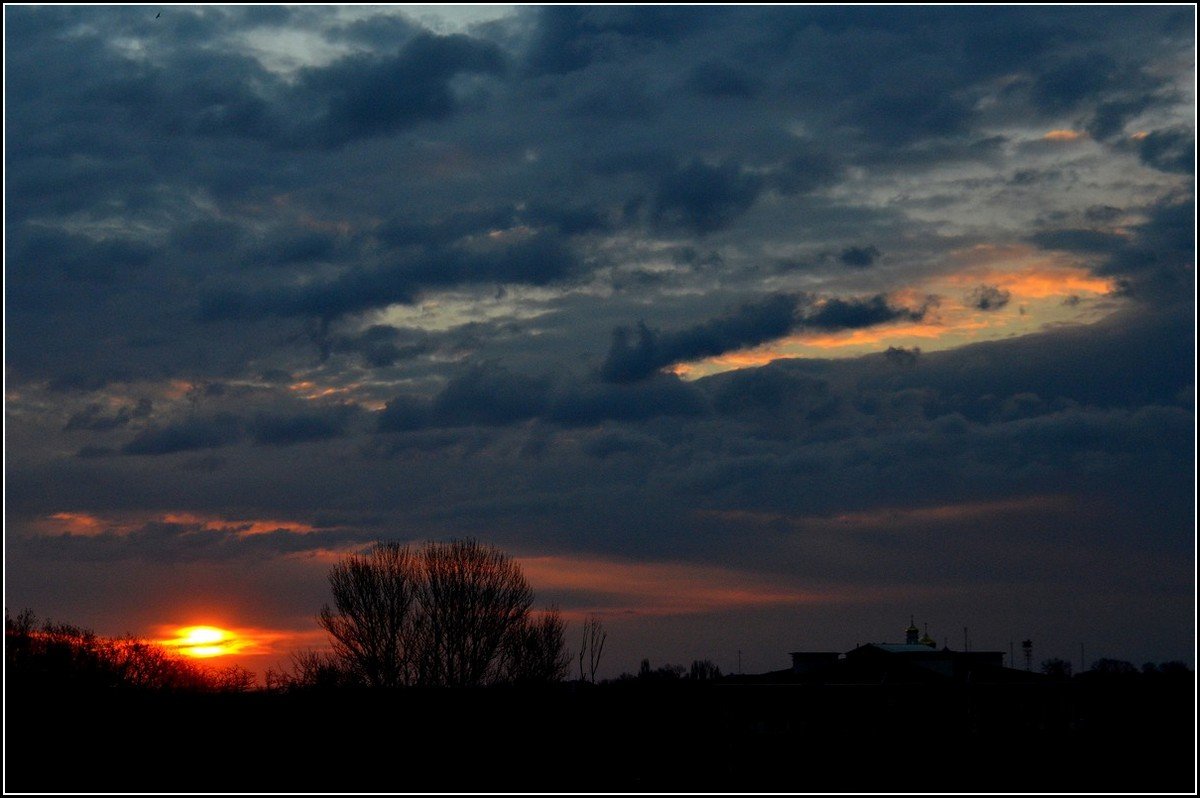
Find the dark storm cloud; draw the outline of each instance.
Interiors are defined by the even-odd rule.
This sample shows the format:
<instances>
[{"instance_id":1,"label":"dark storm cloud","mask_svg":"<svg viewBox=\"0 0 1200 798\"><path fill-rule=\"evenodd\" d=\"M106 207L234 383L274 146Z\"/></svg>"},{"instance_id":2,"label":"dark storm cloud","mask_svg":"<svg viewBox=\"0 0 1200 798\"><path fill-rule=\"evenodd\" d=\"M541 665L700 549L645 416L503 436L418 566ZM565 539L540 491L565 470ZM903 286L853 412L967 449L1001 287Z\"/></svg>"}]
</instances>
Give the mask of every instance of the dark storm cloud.
<instances>
[{"instance_id":1,"label":"dark storm cloud","mask_svg":"<svg viewBox=\"0 0 1200 798\"><path fill-rule=\"evenodd\" d=\"M861 268L870 267L881 254L879 250L873 246L867 246L865 247L848 247L841 252L839 259L843 264L857 268Z\"/></svg>"},{"instance_id":2,"label":"dark storm cloud","mask_svg":"<svg viewBox=\"0 0 1200 798\"><path fill-rule=\"evenodd\" d=\"M569 427L591 425L607 421L636 422L659 417L697 416L709 410L708 400L693 386L671 375L661 375L630 385L615 385L585 378L552 380L548 377L514 373L495 365L474 368L452 380L431 400L402 395L392 399L378 415L378 429L382 432L412 432L428 429L462 427L497 427L538 420Z\"/></svg>"},{"instance_id":3,"label":"dark storm cloud","mask_svg":"<svg viewBox=\"0 0 1200 798\"><path fill-rule=\"evenodd\" d=\"M1095 53L1090 55L1075 57L1051 69L1040 76L1035 83L1032 94L1035 104L1042 110L1052 112L1073 110L1085 100L1095 96L1111 86L1116 79L1118 67L1114 59L1104 54Z\"/></svg>"},{"instance_id":4,"label":"dark storm cloud","mask_svg":"<svg viewBox=\"0 0 1200 798\"><path fill-rule=\"evenodd\" d=\"M496 45L459 34L442 36L423 31L403 38L398 50L350 55L323 66L302 68L294 81L286 82L266 70L253 58L203 47L204 38L225 29L219 14L177 10L171 25L158 25L157 34L176 35L179 48L162 48L163 62L153 67L121 58L96 34L56 40L65 61L59 92L85 87L90 98L74 128L80 135L68 143L77 148L84 143L83 134L106 105L112 118L133 122L137 129L156 128L159 135L251 139L286 148L336 147L363 138L390 134L419 123L447 119L458 109L450 83L459 74L500 74L505 58ZM28 96L34 109L45 104L33 99L47 84L22 80L10 83L9 91L20 101ZM80 75L69 72L71 61L85 54L97 68L80 81ZM67 142L60 137L38 143L37 150L51 152ZM33 121L19 112L13 120L18 127ZM263 20L246 20L247 27L257 27ZM100 146L98 141L87 141L88 148ZM162 44L158 36L152 36L153 45ZM24 48L18 50L18 59L26 55ZM149 31L128 31L145 36Z\"/></svg>"},{"instance_id":5,"label":"dark storm cloud","mask_svg":"<svg viewBox=\"0 0 1200 798\"><path fill-rule=\"evenodd\" d=\"M1195 138L1194 131L1179 127L1152 131L1136 142L1136 150L1143 163L1165 172L1184 174L1193 174L1195 169Z\"/></svg>"},{"instance_id":6,"label":"dark storm cloud","mask_svg":"<svg viewBox=\"0 0 1200 798\"><path fill-rule=\"evenodd\" d=\"M429 335L420 330L403 330L385 325L373 325L357 334L337 336L322 344L325 352L348 352L360 355L365 365L372 368L382 368L392 366L398 361L409 359L429 352L434 348Z\"/></svg>"},{"instance_id":7,"label":"dark storm cloud","mask_svg":"<svg viewBox=\"0 0 1200 798\"><path fill-rule=\"evenodd\" d=\"M505 424L530 418L541 413L544 409L549 390L548 380L513 374L499 367L479 367L471 370L450 382L433 401L431 410L437 423L446 426L464 426Z\"/></svg>"},{"instance_id":8,"label":"dark storm cloud","mask_svg":"<svg viewBox=\"0 0 1200 798\"><path fill-rule=\"evenodd\" d=\"M998 310L1008 304L1011 298L1011 292L991 285L981 285L968 292L966 299L969 305L976 309L986 311Z\"/></svg>"},{"instance_id":9,"label":"dark storm cloud","mask_svg":"<svg viewBox=\"0 0 1200 798\"><path fill-rule=\"evenodd\" d=\"M833 395L828 380L819 377L794 372L785 368L769 365L764 367L746 370L733 379L713 381L711 389L715 408L726 415L752 415L760 411L765 413L800 412L812 419L827 418L838 411L841 399Z\"/></svg>"},{"instance_id":10,"label":"dark storm cloud","mask_svg":"<svg viewBox=\"0 0 1200 798\"><path fill-rule=\"evenodd\" d=\"M723 61L706 61L693 68L686 82L688 88L704 96L716 98L752 98L757 91L756 80L735 66Z\"/></svg>"},{"instance_id":11,"label":"dark storm cloud","mask_svg":"<svg viewBox=\"0 0 1200 798\"><path fill-rule=\"evenodd\" d=\"M503 55L494 45L459 34L444 36L422 33L410 39L394 57L350 56L325 67L306 69L301 75L297 90L301 102L312 102L322 111L311 123L319 141L327 145L336 145L364 137L391 133L420 121L445 119L456 109L449 82L458 73L498 74L503 67ZM296 102L297 110L304 107Z\"/></svg>"},{"instance_id":12,"label":"dark storm cloud","mask_svg":"<svg viewBox=\"0 0 1200 798\"><path fill-rule=\"evenodd\" d=\"M535 75L561 75L585 68L594 62L610 60L654 46L658 43L677 39L691 29L708 24L720 16L720 9L645 7L639 9L612 7L549 6L534 10L536 25L526 56L526 66Z\"/></svg>"},{"instance_id":13,"label":"dark storm cloud","mask_svg":"<svg viewBox=\"0 0 1200 798\"><path fill-rule=\"evenodd\" d=\"M262 414L254 418L249 426L252 437L259 444L281 446L340 437L345 434L346 417L349 413L318 413L284 416Z\"/></svg>"},{"instance_id":14,"label":"dark storm cloud","mask_svg":"<svg viewBox=\"0 0 1200 798\"><path fill-rule=\"evenodd\" d=\"M153 403L149 398L142 398L133 406L122 406L115 414L109 415L104 413L101 404L90 404L84 410L72 415L64 427L65 431L79 430L102 431L123 427L133 420L148 416L152 413Z\"/></svg>"},{"instance_id":15,"label":"dark storm cloud","mask_svg":"<svg viewBox=\"0 0 1200 798\"><path fill-rule=\"evenodd\" d=\"M126 455L166 455L231 446L247 439L260 446L281 447L344 437L361 413L352 406L337 405L309 408L297 405L296 401L258 397L256 402L260 409L249 411L246 405L256 397L236 395L219 386L211 385L197 391L192 403L209 401L240 409L240 413L223 410L207 413L197 412L180 419L163 422L151 419L119 450ZM115 428L104 426L73 426L68 428L99 431ZM147 411L136 418L145 418L151 414Z\"/></svg>"},{"instance_id":16,"label":"dark storm cloud","mask_svg":"<svg viewBox=\"0 0 1200 798\"><path fill-rule=\"evenodd\" d=\"M901 367L912 367L917 364L920 353L920 349L916 347L909 349L899 347L889 346L884 355L886 361L894 365Z\"/></svg>"},{"instance_id":17,"label":"dark storm cloud","mask_svg":"<svg viewBox=\"0 0 1200 798\"><path fill-rule=\"evenodd\" d=\"M242 433L241 426L236 418L228 414L223 414L210 418L195 418L164 426L147 428L138 434L122 448L122 452L129 455L161 455L187 451L220 447L238 440Z\"/></svg>"},{"instance_id":18,"label":"dark storm cloud","mask_svg":"<svg viewBox=\"0 0 1200 798\"><path fill-rule=\"evenodd\" d=\"M385 432L401 432L430 428L485 426L499 426L522 422L541 415L548 406L552 386L547 378L515 374L502 367L490 364L473 368L453 379L430 401L404 395L392 399L378 415L378 428Z\"/></svg>"},{"instance_id":19,"label":"dark storm cloud","mask_svg":"<svg viewBox=\"0 0 1200 798\"><path fill-rule=\"evenodd\" d=\"M1031 242L1045 249L1060 249L1074 252L1095 253L1111 253L1123 248L1126 243L1126 238L1112 233L1091 229L1062 228L1040 232L1028 237Z\"/></svg>"},{"instance_id":20,"label":"dark storm cloud","mask_svg":"<svg viewBox=\"0 0 1200 798\"><path fill-rule=\"evenodd\" d=\"M736 163L728 162L713 166L694 160L663 176L660 181L655 197L653 214L656 223L666 226L679 226L701 234L712 232L727 226L754 203L763 187L763 182L758 176L744 173Z\"/></svg>"},{"instance_id":21,"label":"dark storm cloud","mask_svg":"<svg viewBox=\"0 0 1200 798\"><path fill-rule=\"evenodd\" d=\"M1149 303L1172 304L1190 300L1194 289L1195 207L1194 198L1189 196L1185 201L1171 197L1149 209L1149 220L1130 229L1132 235L1122 236L1102 231L1069 228L1037 233L1030 237L1031 241L1044 248L1098 254L1102 256L1093 270L1101 275L1119 278L1122 293Z\"/></svg>"},{"instance_id":22,"label":"dark storm cloud","mask_svg":"<svg viewBox=\"0 0 1200 798\"><path fill-rule=\"evenodd\" d=\"M1098 105L1086 127L1087 132L1096 139L1106 141L1122 134L1125 126L1131 119L1154 104L1154 98L1150 96L1143 96L1132 99L1116 100L1103 102Z\"/></svg>"},{"instance_id":23,"label":"dark storm cloud","mask_svg":"<svg viewBox=\"0 0 1200 798\"><path fill-rule=\"evenodd\" d=\"M397 257L397 263L372 270L354 270L326 283L249 292L225 291L204 297L201 307L201 318L205 320L307 316L329 319L399 303L411 303L425 290L474 283L523 283L533 285L546 285L568 277L576 271L579 261L568 245L555 235L547 233L508 245L490 246L484 249L452 248L407 258Z\"/></svg>"},{"instance_id":24,"label":"dark storm cloud","mask_svg":"<svg viewBox=\"0 0 1200 798\"><path fill-rule=\"evenodd\" d=\"M637 329L637 341L632 343L629 329L619 328L614 331L612 344L605 362L601 368L603 378L612 382L631 382L646 377L663 367L679 361L718 355L730 350L750 347L784 336L795 327L798 297L793 295L776 295L761 302L744 304L732 315L715 319L692 328L669 333L661 333L641 324Z\"/></svg>"},{"instance_id":25,"label":"dark storm cloud","mask_svg":"<svg viewBox=\"0 0 1200 798\"><path fill-rule=\"evenodd\" d=\"M672 375L658 375L636 383L627 385L585 381L568 387L556 396L549 410L548 419L567 426L592 425L608 420L634 423L657 418L699 416L707 412L709 406L707 398L693 386Z\"/></svg>"},{"instance_id":26,"label":"dark storm cloud","mask_svg":"<svg viewBox=\"0 0 1200 798\"><path fill-rule=\"evenodd\" d=\"M860 329L899 320L920 321L931 307L937 306L936 297L927 297L923 305L916 309L893 306L884 295L876 295L867 298L844 300L836 297L815 302L812 297L804 297L801 303L805 308L800 320L803 327L820 330Z\"/></svg>"},{"instance_id":27,"label":"dark storm cloud","mask_svg":"<svg viewBox=\"0 0 1200 798\"><path fill-rule=\"evenodd\" d=\"M903 319L913 321L922 319L927 308L913 310L891 306L884 295L846 300L838 298L820 299L810 294L779 294L757 303L744 304L733 314L681 330L662 332L641 324L636 328L636 341L628 328L614 329L612 343L600 373L604 380L620 383L642 379L671 364L720 355L726 352L756 346L782 337L798 329L831 330L864 328Z\"/></svg>"}]
</instances>

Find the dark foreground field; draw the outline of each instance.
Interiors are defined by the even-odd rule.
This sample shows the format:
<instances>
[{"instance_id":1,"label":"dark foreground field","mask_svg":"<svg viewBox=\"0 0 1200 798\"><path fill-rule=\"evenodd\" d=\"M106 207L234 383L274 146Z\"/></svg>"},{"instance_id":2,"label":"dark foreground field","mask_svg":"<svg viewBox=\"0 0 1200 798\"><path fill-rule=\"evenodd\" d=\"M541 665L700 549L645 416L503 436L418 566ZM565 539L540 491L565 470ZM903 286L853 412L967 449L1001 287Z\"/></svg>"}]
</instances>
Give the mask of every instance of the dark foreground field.
<instances>
[{"instance_id":1,"label":"dark foreground field","mask_svg":"<svg viewBox=\"0 0 1200 798\"><path fill-rule=\"evenodd\" d=\"M8 689L5 787L12 792L863 792L1195 792L1194 681L1189 678L1164 682L926 687L870 685L834 686L716 684L564 686L541 690L497 689L210 694L154 693L119 690L76 692Z\"/></svg>"}]
</instances>

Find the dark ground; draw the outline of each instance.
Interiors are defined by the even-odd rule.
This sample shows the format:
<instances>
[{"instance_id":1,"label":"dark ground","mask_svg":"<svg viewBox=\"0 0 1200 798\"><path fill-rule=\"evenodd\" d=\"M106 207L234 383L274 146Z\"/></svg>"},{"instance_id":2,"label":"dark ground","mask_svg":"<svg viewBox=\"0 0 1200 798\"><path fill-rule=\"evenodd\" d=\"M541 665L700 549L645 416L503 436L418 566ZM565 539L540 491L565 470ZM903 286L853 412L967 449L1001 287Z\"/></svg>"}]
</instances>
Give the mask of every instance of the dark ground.
<instances>
[{"instance_id":1,"label":"dark ground","mask_svg":"<svg viewBox=\"0 0 1200 798\"><path fill-rule=\"evenodd\" d=\"M5 790L12 792L740 792L1196 792L1194 678L1185 679L972 686L649 684L565 685L550 689L422 690L215 694L150 693L119 689L76 691L7 688Z\"/></svg>"}]
</instances>

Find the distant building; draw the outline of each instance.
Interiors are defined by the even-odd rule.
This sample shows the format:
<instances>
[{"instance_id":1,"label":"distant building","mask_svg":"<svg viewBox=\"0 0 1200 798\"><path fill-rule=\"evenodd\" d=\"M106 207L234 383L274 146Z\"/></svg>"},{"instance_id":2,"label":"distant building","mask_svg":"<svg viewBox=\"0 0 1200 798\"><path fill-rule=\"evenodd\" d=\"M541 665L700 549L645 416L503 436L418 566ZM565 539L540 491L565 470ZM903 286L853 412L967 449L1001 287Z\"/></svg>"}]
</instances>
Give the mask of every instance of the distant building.
<instances>
[{"instance_id":1,"label":"distant building","mask_svg":"<svg viewBox=\"0 0 1200 798\"><path fill-rule=\"evenodd\" d=\"M910 622L904 644L874 643L863 644L845 653L823 651L815 652L791 652L792 666L791 671L777 672L772 676L788 681L831 684L910 684L968 682L1024 682L1044 679L1041 675L1004 667L1004 653L999 651L954 651L945 646L939 650L927 631L922 637L918 628Z\"/></svg>"}]
</instances>

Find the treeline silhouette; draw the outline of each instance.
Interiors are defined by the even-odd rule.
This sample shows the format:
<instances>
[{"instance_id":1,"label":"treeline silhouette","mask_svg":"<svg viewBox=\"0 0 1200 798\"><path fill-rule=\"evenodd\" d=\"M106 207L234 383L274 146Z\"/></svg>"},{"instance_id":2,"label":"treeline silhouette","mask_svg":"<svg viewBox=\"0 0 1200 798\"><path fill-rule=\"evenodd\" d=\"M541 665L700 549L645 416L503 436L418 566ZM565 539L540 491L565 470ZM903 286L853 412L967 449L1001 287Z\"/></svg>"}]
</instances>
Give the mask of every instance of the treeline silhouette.
<instances>
[{"instance_id":1,"label":"treeline silhouette","mask_svg":"<svg viewBox=\"0 0 1200 798\"><path fill-rule=\"evenodd\" d=\"M39 623L36 615L29 608L12 617L6 609L5 626L5 686L15 690L113 688L210 692L241 692L256 686L255 674L241 667L204 665L187 659L157 644L129 635L117 638L102 637L83 627L47 619Z\"/></svg>"},{"instance_id":2,"label":"treeline silhouette","mask_svg":"<svg viewBox=\"0 0 1200 798\"><path fill-rule=\"evenodd\" d=\"M1195 674L1181 662L1132 664L1103 658L1078 675L1063 660L1046 660L1041 674L1008 683L880 681L854 684L800 683L785 670L761 675L725 674L710 660L655 666L643 659L637 673L596 681L607 633L597 615L587 618L569 651L565 625L555 608L533 611L533 594L515 562L494 548L466 540L410 548L387 543L343 559L329 571L331 600L317 618L330 637L330 650L299 652L286 672L270 672L260 690L243 674L205 668L135 638L105 639L68 624L40 622L29 611L6 621L6 789L21 792L918 792L1195 792Z\"/></svg>"},{"instance_id":3,"label":"treeline silhouette","mask_svg":"<svg viewBox=\"0 0 1200 798\"><path fill-rule=\"evenodd\" d=\"M323 607L317 621L329 635L332 653L306 652L295 659L292 674L269 674L273 684L388 687L415 686L471 687L500 684L543 684L563 680L571 663L564 636L565 625L554 606L536 614L532 611L533 593L518 564L499 549L468 539L427 543L416 551L396 543L380 542L367 553L347 556L330 571L329 581L335 604Z\"/></svg>"}]
</instances>

